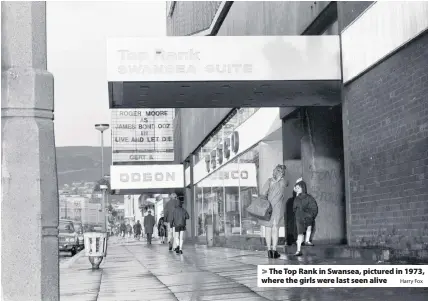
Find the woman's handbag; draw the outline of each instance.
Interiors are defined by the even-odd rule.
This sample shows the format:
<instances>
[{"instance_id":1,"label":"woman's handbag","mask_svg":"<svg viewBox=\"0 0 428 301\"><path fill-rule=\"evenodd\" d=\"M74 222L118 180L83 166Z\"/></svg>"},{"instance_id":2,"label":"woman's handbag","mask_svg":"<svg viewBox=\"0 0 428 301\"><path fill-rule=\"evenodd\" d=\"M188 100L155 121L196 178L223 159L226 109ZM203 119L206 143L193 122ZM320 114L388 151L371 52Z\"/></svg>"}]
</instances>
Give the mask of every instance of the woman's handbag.
<instances>
[{"instance_id":1,"label":"woman's handbag","mask_svg":"<svg viewBox=\"0 0 428 301\"><path fill-rule=\"evenodd\" d=\"M252 216L260 220L268 221L271 219L272 213L272 205L266 198L258 197L253 199L251 203L246 209L247 212Z\"/></svg>"}]
</instances>

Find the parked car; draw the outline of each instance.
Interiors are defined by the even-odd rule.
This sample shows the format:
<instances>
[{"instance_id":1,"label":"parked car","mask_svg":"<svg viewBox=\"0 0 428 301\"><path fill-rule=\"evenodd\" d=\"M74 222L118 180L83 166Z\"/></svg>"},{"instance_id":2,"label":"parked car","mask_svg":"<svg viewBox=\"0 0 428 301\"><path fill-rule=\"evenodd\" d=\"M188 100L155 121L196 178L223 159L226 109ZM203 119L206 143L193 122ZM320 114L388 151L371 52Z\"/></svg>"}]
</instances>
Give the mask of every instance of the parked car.
<instances>
[{"instance_id":1,"label":"parked car","mask_svg":"<svg viewBox=\"0 0 428 301\"><path fill-rule=\"evenodd\" d=\"M73 222L74 228L78 236L79 247L79 251L80 250L84 249L84 232L82 223L78 222Z\"/></svg>"},{"instance_id":2,"label":"parked car","mask_svg":"<svg viewBox=\"0 0 428 301\"><path fill-rule=\"evenodd\" d=\"M59 232L58 236L59 240L59 251L66 252L70 252L73 257L77 252L79 249L79 240L78 235L75 230L74 227L73 221L69 220L65 220L61 219L59 222L59 228L58 226Z\"/></svg>"}]
</instances>

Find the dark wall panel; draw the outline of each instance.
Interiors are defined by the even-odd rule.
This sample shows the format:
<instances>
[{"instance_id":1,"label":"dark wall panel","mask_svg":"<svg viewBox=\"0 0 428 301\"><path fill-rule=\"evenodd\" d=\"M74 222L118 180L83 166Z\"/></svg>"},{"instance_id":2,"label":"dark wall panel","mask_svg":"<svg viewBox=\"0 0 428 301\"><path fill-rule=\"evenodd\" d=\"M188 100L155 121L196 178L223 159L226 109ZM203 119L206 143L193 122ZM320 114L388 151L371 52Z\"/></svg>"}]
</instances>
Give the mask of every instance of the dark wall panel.
<instances>
[{"instance_id":1,"label":"dark wall panel","mask_svg":"<svg viewBox=\"0 0 428 301\"><path fill-rule=\"evenodd\" d=\"M183 144L182 137L182 133L181 129L182 129L181 109L175 109L175 116L173 125L174 127L174 134L173 132L174 138L174 162L177 163L181 163L182 161L182 142Z\"/></svg>"},{"instance_id":2,"label":"dark wall panel","mask_svg":"<svg viewBox=\"0 0 428 301\"><path fill-rule=\"evenodd\" d=\"M180 109L182 124L181 122L182 162L186 159L190 153L194 151L202 141L206 138L209 133L213 131L218 124L231 112L232 108L219 108L215 109L211 108L193 108L189 109Z\"/></svg>"},{"instance_id":3,"label":"dark wall panel","mask_svg":"<svg viewBox=\"0 0 428 301\"><path fill-rule=\"evenodd\" d=\"M370 6L375 2L373 1L354 1L356 2L348 1L338 1L337 3L338 9L339 30L341 31L345 28L357 18Z\"/></svg>"},{"instance_id":4,"label":"dark wall panel","mask_svg":"<svg viewBox=\"0 0 428 301\"><path fill-rule=\"evenodd\" d=\"M167 17L167 36L180 36L189 35L209 28L216 13L222 1L176 1L175 8L171 17Z\"/></svg>"},{"instance_id":5,"label":"dark wall panel","mask_svg":"<svg viewBox=\"0 0 428 301\"><path fill-rule=\"evenodd\" d=\"M301 35L306 29L330 3L330 1L312 2L285 1L281 2L265 1L267 2L258 1L254 2L234 2L228 14L217 35L221 36L238 35Z\"/></svg>"}]
</instances>

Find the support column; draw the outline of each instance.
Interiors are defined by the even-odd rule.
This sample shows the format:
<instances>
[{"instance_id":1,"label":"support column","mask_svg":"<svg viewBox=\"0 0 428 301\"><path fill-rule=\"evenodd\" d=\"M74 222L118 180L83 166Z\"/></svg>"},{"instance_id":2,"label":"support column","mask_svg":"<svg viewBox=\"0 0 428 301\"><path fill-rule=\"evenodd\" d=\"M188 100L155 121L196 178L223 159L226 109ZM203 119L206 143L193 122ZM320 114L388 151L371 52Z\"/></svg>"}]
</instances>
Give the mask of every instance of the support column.
<instances>
[{"instance_id":1,"label":"support column","mask_svg":"<svg viewBox=\"0 0 428 301\"><path fill-rule=\"evenodd\" d=\"M297 240L297 230L293 210L293 202L294 204L293 192L294 184L298 178L302 177L301 145L301 139L303 135L302 123L300 111L299 109L285 118L282 123L283 164L287 167L286 173L286 177L289 182L289 185L286 189L286 203L284 215L286 240L289 246Z\"/></svg>"},{"instance_id":2,"label":"support column","mask_svg":"<svg viewBox=\"0 0 428 301\"><path fill-rule=\"evenodd\" d=\"M2 231L2 274L6 277L2 277L3 300L59 300L58 229L58 193L53 115L54 106L53 91L53 76L47 71L46 42L46 2L1 2L2 20L2 201L1 219Z\"/></svg>"},{"instance_id":3,"label":"support column","mask_svg":"<svg viewBox=\"0 0 428 301\"><path fill-rule=\"evenodd\" d=\"M308 187L308 192L317 200L319 211L312 240L324 243L344 243L346 238L344 183L343 158L343 145L342 122L341 107L309 107L304 109L304 128L305 134L301 141L302 151L302 156L303 178Z\"/></svg>"}]
</instances>

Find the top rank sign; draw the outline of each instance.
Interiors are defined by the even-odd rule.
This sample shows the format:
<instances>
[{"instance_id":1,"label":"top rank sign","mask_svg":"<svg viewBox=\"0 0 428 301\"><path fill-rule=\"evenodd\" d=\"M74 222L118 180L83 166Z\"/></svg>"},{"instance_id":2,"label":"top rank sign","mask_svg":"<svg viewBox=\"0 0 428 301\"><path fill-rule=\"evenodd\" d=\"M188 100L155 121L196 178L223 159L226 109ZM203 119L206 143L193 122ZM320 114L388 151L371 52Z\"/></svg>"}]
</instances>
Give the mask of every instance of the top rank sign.
<instances>
[{"instance_id":1,"label":"top rank sign","mask_svg":"<svg viewBox=\"0 0 428 301\"><path fill-rule=\"evenodd\" d=\"M174 109L112 109L112 114L111 123L113 162L152 161L174 161L174 155L173 126L174 113Z\"/></svg>"}]
</instances>

